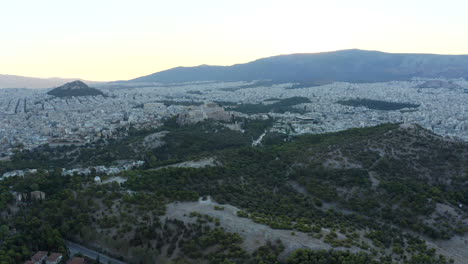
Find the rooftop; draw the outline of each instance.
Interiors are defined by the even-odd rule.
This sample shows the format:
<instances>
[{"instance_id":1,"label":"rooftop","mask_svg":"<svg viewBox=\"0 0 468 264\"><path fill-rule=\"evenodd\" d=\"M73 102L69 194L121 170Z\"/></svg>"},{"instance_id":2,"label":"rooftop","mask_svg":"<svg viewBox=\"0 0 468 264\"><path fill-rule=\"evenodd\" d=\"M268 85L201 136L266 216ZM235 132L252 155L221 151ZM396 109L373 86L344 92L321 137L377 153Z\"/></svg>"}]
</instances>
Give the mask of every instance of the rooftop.
<instances>
[{"instance_id":1,"label":"rooftop","mask_svg":"<svg viewBox=\"0 0 468 264\"><path fill-rule=\"evenodd\" d=\"M51 253L49 257L48 256L47 261L56 261L60 259L60 257L61 259L63 255L60 253Z\"/></svg>"},{"instance_id":2,"label":"rooftop","mask_svg":"<svg viewBox=\"0 0 468 264\"><path fill-rule=\"evenodd\" d=\"M80 257L74 257L74 258L70 260L67 264L83 264L85 263L85 259Z\"/></svg>"},{"instance_id":3,"label":"rooftop","mask_svg":"<svg viewBox=\"0 0 468 264\"><path fill-rule=\"evenodd\" d=\"M37 252L31 257L32 261L36 262L42 260L46 255L47 257L47 252L45 251L39 251Z\"/></svg>"}]
</instances>

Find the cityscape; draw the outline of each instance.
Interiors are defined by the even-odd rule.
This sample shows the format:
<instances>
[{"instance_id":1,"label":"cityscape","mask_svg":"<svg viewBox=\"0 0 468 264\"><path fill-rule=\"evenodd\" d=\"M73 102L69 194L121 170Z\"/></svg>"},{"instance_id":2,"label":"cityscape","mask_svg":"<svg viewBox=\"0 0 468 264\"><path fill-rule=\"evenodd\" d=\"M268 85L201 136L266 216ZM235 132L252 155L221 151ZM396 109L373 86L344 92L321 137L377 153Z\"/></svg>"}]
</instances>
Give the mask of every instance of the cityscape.
<instances>
[{"instance_id":1,"label":"cityscape","mask_svg":"<svg viewBox=\"0 0 468 264\"><path fill-rule=\"evenodd\" d=\"M133 1L93 0L70 1L49 0L43 1L2 1L0 14L0 264L379 264L468 264L468 18L468 1L372 1L368 0L292 1L241 0L237 1Z\"/></svg>"},{"instance_id":2,"label":"cityscape","mask_svg":"<svg viewBox=\"0 0 468 264\"><path fill-rule=\"evenodd\" d=\"M212 118L229 122L229 116L241 116L251 118L268 115L276 120L273 130L293 134L334 132L356 127L365 127L385 123L415 123L437 134L455 140L468 141L468 82L463 79L450 80L451 85L433 88L420 88L428 80L414 79L410 81L398 81L374 83L353 83L337 82L319 86L295 88L293 83L283 83L264 86L260 83L256 86L249 82L199 82L170 85L159 85L139 87L114 88L110 86L97 87L107 96L90 96L58 97L47 95L48 89L0 89L0 158L7 159L18 148L33 149L46 143L50 146L71 145L83 145L101 139L116 137L119 129L131 126L139 128L160 126L165 118L183 116L194 121L210 118L203 106L212 101L223 111L229 114L220 118L215 116ZM223 106L246 104L265 104L292 97L305 97L311 102L298 104L295 108L301 109L301 113L268 113L248 115ZM340 101L350 99L368 99L388 102L413 104L418 107L393 110L381 110L358 106L342 105ZM194 110L201 111L200 117L194 114ZM448 84L449 80L438 80Z\"/></svg>"}]
</instances>

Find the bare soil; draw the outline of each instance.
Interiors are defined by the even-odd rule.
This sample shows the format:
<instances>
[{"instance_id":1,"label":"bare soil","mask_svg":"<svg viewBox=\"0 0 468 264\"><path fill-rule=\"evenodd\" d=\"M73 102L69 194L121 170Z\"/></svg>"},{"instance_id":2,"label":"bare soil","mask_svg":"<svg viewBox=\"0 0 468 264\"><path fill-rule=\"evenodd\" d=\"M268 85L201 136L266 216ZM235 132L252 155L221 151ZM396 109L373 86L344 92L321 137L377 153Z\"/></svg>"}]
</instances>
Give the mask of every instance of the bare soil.
<instances>
[{"instance_id":1,"label":"bare soil","mask_svg":"<svg viewBox=\"0 0 468 264\"><path fill-rule=\"evenodd\" d=\"M196 212L214 217L219 219L222 227L224 227L226 231L238 233L244 238L243 247L246 251L251 252L255 251L260 246L265 245L267 241L275 241L280 239L286 248L280 257L284 258L297 249L302 248L308 248L317 250L324 249L330 249L333 247L319 239L312 237L308 234L296 231L286 230L281 230L273 229L265 225L254 222L247 218L238 217L237 213L239 209L230 205L221 205L209 199L196 202L177 202L168 204L166 217L178 219L185 222L195 222L197 219L189 217L191 212ZM335 248L338 250L342 249L354 252L361 251L356 247L351 248ZM224 210L214 210L215 205L224 207ZM331 231L325 229L321 231L326 234Z\"/></svg>"}]
</instances>

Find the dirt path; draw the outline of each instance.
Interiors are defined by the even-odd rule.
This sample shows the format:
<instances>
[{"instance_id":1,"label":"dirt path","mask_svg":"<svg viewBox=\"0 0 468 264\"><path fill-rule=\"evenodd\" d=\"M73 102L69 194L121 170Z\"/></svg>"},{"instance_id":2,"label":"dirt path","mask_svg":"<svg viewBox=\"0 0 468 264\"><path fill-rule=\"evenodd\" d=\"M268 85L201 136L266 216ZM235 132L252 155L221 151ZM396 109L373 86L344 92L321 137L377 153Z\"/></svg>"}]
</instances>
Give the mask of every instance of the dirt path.
<instances>
[{"instance_id":1,"label":"dirt path","mask_svg":"<svg viewBox=\"0 0 468 264\"><path fill-rule=\"evenodd\" d=\"M214 217L220 219L221 226L225 228L226 231L240 234L244 239L243 245L245 250L252 252L259 247L263 245L268 241L273 241L280 239L285 246L285 250L280 257L284 258L295 250L300 248L321 249L329 249L332 247L319 239L314 238L305 233L294 231L294 236L291 230L277 230L261 224L256 223L249 219L238 217L237 214L238 208L230 205L221 205L209 199L205 201L191 202L180 202L168 204L166 217L171 218L175 218L187 222L195 222L195 218L190 218L189 215L192 212L196 212ZM214 205L222 206L225 210L215 210ZM347 250L355 252L360 250L354 247ZM324 230L325 233L329 231Z\"/></svg>"},{"instance_id":2,"label":"dirt path","mask_svg":"<svg viewBox=\"0 0 468 264\"><path fill-rule=\"evenodd\" d=\"M210 157L208 158L203 158L205 159L187 161L183 162L155 168L149 170L159 170L165 168L173 168L171 167L178 168L200 168L218 166L221 164L215 160L217 159Z\"/></svg>"},{"instance_id":3,"label":"dirt path","mask_svg":"<svg viewBox=\"0 0 468 264\"><path fill-rule=\"evenodd\" d=\"M435 248L438 252L446 256L450 257L454 259L456 264L464 264L468 263L468 235L460 236L457 235L448 240L427 241L428 245Z\"/></svg>"}]
</instances>

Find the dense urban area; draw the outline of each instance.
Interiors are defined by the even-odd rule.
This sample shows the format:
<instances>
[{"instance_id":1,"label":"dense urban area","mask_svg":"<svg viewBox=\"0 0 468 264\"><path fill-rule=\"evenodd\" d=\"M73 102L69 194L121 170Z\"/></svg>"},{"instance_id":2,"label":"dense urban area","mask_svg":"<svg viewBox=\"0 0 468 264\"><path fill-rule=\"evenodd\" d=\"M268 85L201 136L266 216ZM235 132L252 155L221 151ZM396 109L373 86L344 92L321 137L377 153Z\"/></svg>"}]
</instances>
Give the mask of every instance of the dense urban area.
<instances>
[{"instance_id":1,"label":"dense urban area","mask_svg":"<svg viewBox=\"0 0 468 264\"><path fill-rule=\"evenodd\" d=\"M268 114L276 119L275 129L293 134L334 132L354 127L364 127L390 122L403 122L416 123L440 135L462 140L468 140L468 109L466 109L468 82L463 80L437 80L435 86L428 80L415 80L378 83L336 83L311 87L289 83L284 84L232 82L210 82L151 87L101 88L107 96L59 97L47 95L45 89L0 89L0 157L7 157L13 154L14 149L19 147L31 149L44 144L52 145L85 144L104 138L115 137L119 128L132 126L137 127L158 127L164 118L177 115L184 115L193 120L208 118L205 112L219 112L214 114L239 116ZM294 107L277 109L265 107L261 108L258 104L268 105L286 99L296 97L302 97ZM218 104L206 107L209 101Z\"/></svg>"}]
</instances>

